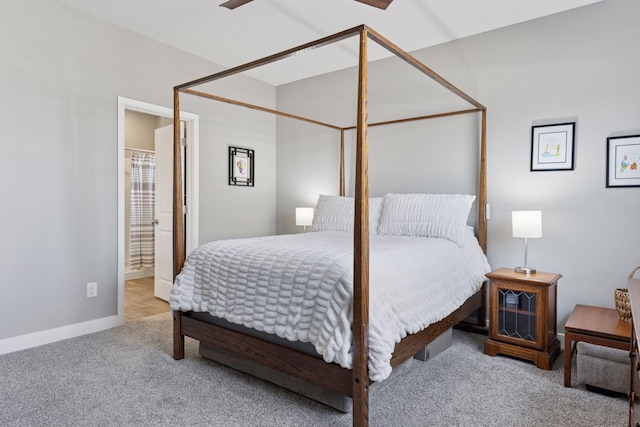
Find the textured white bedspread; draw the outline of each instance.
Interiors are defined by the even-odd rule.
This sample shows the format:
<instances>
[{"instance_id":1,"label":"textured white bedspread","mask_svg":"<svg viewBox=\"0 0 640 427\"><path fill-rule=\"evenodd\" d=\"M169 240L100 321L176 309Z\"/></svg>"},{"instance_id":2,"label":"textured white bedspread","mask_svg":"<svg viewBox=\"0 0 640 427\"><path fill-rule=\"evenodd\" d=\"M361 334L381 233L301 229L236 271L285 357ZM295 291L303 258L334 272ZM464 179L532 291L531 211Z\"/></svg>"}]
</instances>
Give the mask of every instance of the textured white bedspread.
<instances>
[{"instance_id":1,"label":"textured white bedspread","mask_svg":"<svg viewBox=\"0 0 640 427\"><path fill-rule=\"evenodd\" d=\"M206 312L229 321L295 341L310 342L326 362L335 362L346 368L352 368L352 345L353 234L323 230L318 232L210 242L200 247L190 254L175 282L170 299L172 310ZM369 328L370 378L376 382L387 378L391 372L390 360L396 343L408 334L416 332L445 317L463 304L465 300L479 290L490 267L470 229L467 243L462 249L448 240L420 237L370 235L370 323Z\"/></svg>"}]
</instances>

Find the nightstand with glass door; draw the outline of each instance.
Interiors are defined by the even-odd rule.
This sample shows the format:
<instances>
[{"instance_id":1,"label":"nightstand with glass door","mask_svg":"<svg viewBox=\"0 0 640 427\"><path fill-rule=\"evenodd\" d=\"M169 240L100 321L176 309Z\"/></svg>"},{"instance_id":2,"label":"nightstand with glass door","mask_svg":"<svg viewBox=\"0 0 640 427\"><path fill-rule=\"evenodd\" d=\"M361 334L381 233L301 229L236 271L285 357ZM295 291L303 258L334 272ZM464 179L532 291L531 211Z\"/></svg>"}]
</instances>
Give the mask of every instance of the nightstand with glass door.
<instances>
[{"instance_id":1,"label":"nightstand with glass door","mask_svg":"<svg viewBox=\"0 0 640 427\"><path fill-rule=\"evenodd\" d=\"M485 343L485 354L492 356L503 354L531 361L539 368L549 370L560 351L560 343L557 337L557 316L556 312L557 284L562 274L539 272L528 274L516 272L512 269L502 268L486 274L490 281L490 314L489 337Z\"/></svg>"}]
</instances>

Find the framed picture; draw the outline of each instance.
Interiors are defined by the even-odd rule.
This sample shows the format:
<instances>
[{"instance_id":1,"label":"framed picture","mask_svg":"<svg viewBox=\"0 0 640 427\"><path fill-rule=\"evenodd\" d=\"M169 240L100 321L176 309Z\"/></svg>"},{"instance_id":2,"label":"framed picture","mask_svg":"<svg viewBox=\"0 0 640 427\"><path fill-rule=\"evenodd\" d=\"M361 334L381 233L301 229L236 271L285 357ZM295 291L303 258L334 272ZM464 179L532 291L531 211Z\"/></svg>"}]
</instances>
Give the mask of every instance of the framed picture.
<instances>
[{"instance_id":1,"label":"framed picture","mask_svg":"<svg viewBox=\"0 0 640 427\"><path fill-rule=\"evenodd\" d=\"M547 171L570 170L574 170L575 121L572 123L568 123L534 126L532 128L531 171Z\"/></svg>"},{"instance_id":2,"label":"framed picture","mask_svg":"<svg viewBox=\"0 0 640 427\"><path fill-rule=\"evenodd\" d=\"M607 176L606 187L640 187L640 171L638 167L640 163L640 135L607 137Z\"/></svg>"},{"instance_id":3,"label":"framed picture","mask_svg":"<svg viewBox=\"0 0 640 427\"><path fill-rule=\"evenodd\" d=\"M254 163L255 159L254 150L243 148L229 146L229 185L253 187L254 185Z\"/></svg>"}]
</instances>

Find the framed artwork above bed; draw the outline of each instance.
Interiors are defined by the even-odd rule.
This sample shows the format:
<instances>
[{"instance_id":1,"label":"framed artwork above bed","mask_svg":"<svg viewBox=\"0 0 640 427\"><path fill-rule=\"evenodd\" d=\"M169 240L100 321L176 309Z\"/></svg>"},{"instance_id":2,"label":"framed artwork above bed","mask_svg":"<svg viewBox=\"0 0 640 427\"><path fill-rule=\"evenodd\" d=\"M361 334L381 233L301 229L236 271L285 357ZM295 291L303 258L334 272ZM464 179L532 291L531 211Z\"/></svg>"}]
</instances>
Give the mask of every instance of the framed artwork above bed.
<instances>
[{"instance_id":1,"label":"framed artwork above bed","mask_svg":"<svg viewBox=\"0 0 640 427\"><path fill-rule=\"evenodd\" d=\"M252 187L254 186L254 163L255 157L254 150L250 149L229 146L229 185Z\"/></svg>"},{"instance_id":2,"label":"framed artwork above bed","mask_svg":"<svg viewBox=\"0 0 640 427\"><path fill-rule=\"evenodd\" d=\"M531 171L545 171L574 170L575 122L569 123L534 126L532 128Z\"/></svg>"},{"instance_id":3,"label":"framed artwork above bed","mask_svg":"<svg viewBox=\"0 0 640 427\"><path fill-rule=\"evenodd\" d=\"M640 163L640 135L632 135L628 136L607 137L607 174L606 187L640 187L640 170L638 170L638 163Z\"/></svg>"}]
</instances>

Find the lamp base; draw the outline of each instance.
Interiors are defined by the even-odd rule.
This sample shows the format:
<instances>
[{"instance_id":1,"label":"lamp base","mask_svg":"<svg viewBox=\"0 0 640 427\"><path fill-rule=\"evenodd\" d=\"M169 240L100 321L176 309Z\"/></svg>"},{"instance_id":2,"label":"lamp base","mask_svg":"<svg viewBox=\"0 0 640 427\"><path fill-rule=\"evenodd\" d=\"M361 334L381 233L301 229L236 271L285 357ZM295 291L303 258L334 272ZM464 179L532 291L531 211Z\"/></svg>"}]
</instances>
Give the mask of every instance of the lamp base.
<instances>
[{"instance_id":1,"label":"lamp base","mask_svg":"<svg viewBox=\"0 0 640 427\"><path fill-rule=\"evenodd\" d=\"M534 274L536 273L536 269L535 268L525 267L518 267L514 268L514 270L515 272L525 274Z\"/></svg>"}]
</instances>

